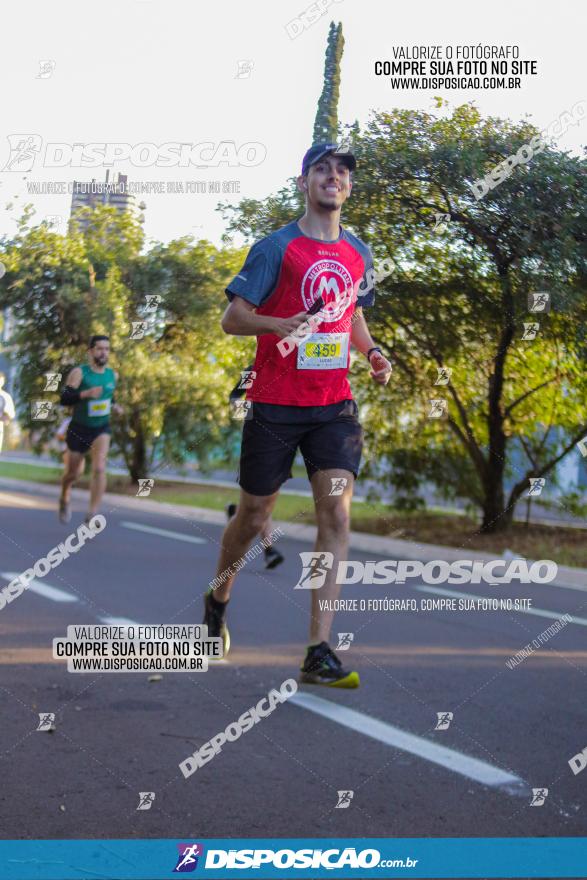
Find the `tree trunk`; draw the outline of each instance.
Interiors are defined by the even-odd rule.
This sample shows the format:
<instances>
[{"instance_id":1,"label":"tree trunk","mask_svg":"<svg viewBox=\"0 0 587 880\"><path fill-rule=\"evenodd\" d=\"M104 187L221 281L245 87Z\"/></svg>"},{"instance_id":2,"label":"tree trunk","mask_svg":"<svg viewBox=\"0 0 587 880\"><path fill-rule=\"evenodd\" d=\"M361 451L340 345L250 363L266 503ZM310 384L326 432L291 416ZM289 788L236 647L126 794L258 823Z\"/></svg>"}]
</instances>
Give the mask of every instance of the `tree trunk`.
<instances>
[{"instance_id":1,"label":"tree trunk","mask_svg":"<svg viewBox=\"0 0 587 880\"><path fill-rule=\"evenodd\" d=\"M133 435L132 446L129 467L130 476L133 483L138 483L138 480L148 476L147 459L147 449L140 419L138 413L133 413L132 420Z\"/></svg>"},{"instance_id":2,"label":"tree trunk","mask_svg":"<svg viewBox=\"0 0 587 880\"><path fill-rule=\"evenodd\" d=\"M494 361L494 370L489 380L488 397L488 422L489 444L487 460L486 477L484 481L485 498L481 533L494 533L507 530L512 524L513 505L506 510L504 487L504 480L507 440L504 429L505 418L502 403L505 364L508 350L514 336L513 300L510 283L506 270L500 271L502 287L502 301L504 320Z\"/></svg>"},{"instance_id":3,"label":"tree trunk","mask_svg":"<svg viewBox=\"0 0 587 880\"><path fill-rule=\"evenodd\" d=\"M507 530L511 526L513 506L506 511L504 480L506 454L506 438L503 428L503 420L500 408L490 414L489 435L489 450L484 483L484 494L483 517L481 529L481 533L494 533Z\"/></svg>"},{"instance_id":4,"label":"tree trunk","mask_svg":"<svg viewBox=\"0 0 587 880\"><path fill-rule=\"evenodd\" d=\"M504 471L503 463L497 462L494 466L488 465L488 474L485 486L482 523L480 531L485 534L491 534L507 530L511 526L513 509L505 511L505 497L503 481Z\"/></svg>"}]
</instances>

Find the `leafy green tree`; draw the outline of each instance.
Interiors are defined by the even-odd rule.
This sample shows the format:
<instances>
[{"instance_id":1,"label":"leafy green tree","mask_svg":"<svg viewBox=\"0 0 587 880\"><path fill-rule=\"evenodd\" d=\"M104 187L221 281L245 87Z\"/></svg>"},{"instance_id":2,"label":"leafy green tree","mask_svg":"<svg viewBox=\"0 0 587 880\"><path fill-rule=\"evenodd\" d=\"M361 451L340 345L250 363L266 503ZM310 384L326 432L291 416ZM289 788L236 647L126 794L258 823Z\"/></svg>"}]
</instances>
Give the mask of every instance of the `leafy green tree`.
<instances>
[{"instance_id":1,"label":"leafy green tree","mask_svg":"<svg viewBox=\"0 0 587 880\"><path fill-rule=\"evenodd\" d=\"M453 494L465 495L483 510L482 531L490 532L508 528L517 502L529 489L529 479L546 477L587 432L586 380L577 334L586 316L584 292L585 244L585 178L580 160L548 146L479 200L470 186L539 134L527 121L517 124L496 119L482 119L474 106L463 106L447 116L405 111L375 115L360 139L360 162L370 173L360 177L350 213L352 224L372 242L375 252L392 260L393 270L383 284L376 312L377 328L396 365L396 414L392 433L380 438L400 481L430 478ZM530 312L529 297L540 290L549 292L553 309L547 314ZM378 395L384 419L373 420L372 428L380 433L390 426L390 409ZM430 419L431 399L446 399L446 419ZM525 339L525 324L540 323L536 339ZM453 370L447 385L434 385L442 368ZM398 399L407 395L411 401L408 408Z\"/></svg>"},{"instance_id":2,"label":"leafy green tree","mask_svg":"<svg viewBox=\"0 0 587 880\"><path fill-rule=\"evenodd\" d=\"M414 504L423 482L431 480L449 497L467 497L481 512L484 533L508 529L517 502L528 490L531 477L555 481L554 468L587 433L587 383L585 371L586 181L582 161L548 144L478 200L473 185L540 134L533 125L482 117L472 105L457 107L449 114L439 100L436 114L404 110L374 114L363 131L357 123L348 130L359 160L351 199L344 208L345 223L371 244L377 263L386 263L389 273L378 281L376 307L368 317L373 334L390 353L395 369L390 386L381 388L370 383L363 369L357 372L355 386L364 409L369 441L366 470L395 485L400 500ZM263 217L263 228L270 226L264 202L255 213L239 205L231 218L253 238L261 232L256 217ZM530 313L529 295L542 291L550 293L551 309L549 313ZM293 204L294 193L285 189L276 198L281 213ZM445 399L444 416L433 419L431 400ZM524 339L524 324L539 323L536 339ZM436 384L443 369L451 371L446 385Z\"/></svg>"},{"instance_id":3,"label":"leafy green tree","mask_svg":"<svg viewBox=\"0 0 587 880\"><path fill-rule=\"evenodd\" d=\"M92 210L91 222L83 234L73 229L67 236L58 235L44 224L32 226L30 212L24 215L15 238L2 241L0 252L8 271L0 283L0 308L10 308L16 326L10 343L18 364L18 389L21 424L34 430L38 448L55 430L55 421L32 422L29 403L37 398L58 401L58 394L44 391L46 372L61 373L64 380L71 366L85 359L88 337L95 332L111 336L112 365L119 373L118 400L125 414L113 420L113 450L123 455L133 481L150 474L155 464L162 475L167 465L193 458L205 464L211 452L238 430L238 425L230 422L226 396L250 358L251 342L225 337L220 328L226 282L235 274L243 259L240 253L184 238L142 253L142 228L131 213L121 214L109 206ZM138 338L132 338L133 323L138 326Z\"/></svg>"},{"instance_id":4,"label":"leafy green tree","mask_svg":"<svg viewBox=\"0 0 587 880\"><path fill-rule=\"evenodd\" d=\"M167 463L176 463L195 457L203 468L219 447L228 448L238 432L240 425L230 420L227 398L239 375L251 360L253 340L224 336L219 323L226 304L224 288L241 266L244 255L238 252L217 249L204 240L195 244L185 237L165 245L156 245L145 257L135 287L143 297L157 291L162 300L145 340L124 340L125 352L140 358L144 375L135 385L149 389L152 412L157 414L156 421L145 419L144 390L134 392L139 398L133 403L134 423L143 438L153 437L150 468L157 457L157 471L163 474ZM157 383L148 379L156 364ZM131 443L128 454L135 447Z\"/></svg>"},{"instance_id":5,"label":"leafy green tree","mask_svg":"<svg viewBox=\"0 0 587 880\"><path fill-rule=\"evenodd\" d=\"M223 239L225 245L231 245L233 233L239 233L251 242L266 236L272 232L300 217L304 213L305 207L304 197L296 187L296 177L288 179L288 184L275 195L262 200L249 198L241 200L237 206L221 203L217 209L222 215L227 225L227 231Z\"/></svg>"}]
</instances>

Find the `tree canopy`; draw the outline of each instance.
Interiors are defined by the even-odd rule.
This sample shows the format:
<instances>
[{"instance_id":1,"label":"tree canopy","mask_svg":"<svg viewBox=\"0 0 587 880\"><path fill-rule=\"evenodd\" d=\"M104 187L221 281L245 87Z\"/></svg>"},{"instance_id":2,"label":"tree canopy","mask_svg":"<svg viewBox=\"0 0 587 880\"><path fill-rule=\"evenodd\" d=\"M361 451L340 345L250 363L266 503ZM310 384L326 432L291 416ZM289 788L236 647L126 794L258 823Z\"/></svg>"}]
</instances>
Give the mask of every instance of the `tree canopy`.
<instances>
[{"instance_id":1,"label":"tree canopy","mask_svg":"<svg viewBox=\"0 0 587 880\"><path fill-rule=\"evenodd\" d=\"M422 482L432 479L448 497L464 496L483 511L483 530L508 528L516 502L529 487L529 478L554 477L553 468L587 432L585 361L586 180L582 161L549 144L479 200L472 185L540 134L530 123L482 117L473 105L463 105L449 113L439 100L436 113L405 110L374 114L363 129L357 124L347 129L358 163L351 198L344 208L344 223L371 245L376 263L385 259L393 269L377 287L376 306L368 317L373 334L388 352L396 370L389 387L382 389L355 379L364 408L369 444L368 469L394 484L400 496L413 501ZM225 211L231 225L255 239L275 227L270 218L293 218L297 196L291 187L262 203L247 202ZM549 293L548 312L530 312L533 292Z\"/></svg>"}]
</instances>

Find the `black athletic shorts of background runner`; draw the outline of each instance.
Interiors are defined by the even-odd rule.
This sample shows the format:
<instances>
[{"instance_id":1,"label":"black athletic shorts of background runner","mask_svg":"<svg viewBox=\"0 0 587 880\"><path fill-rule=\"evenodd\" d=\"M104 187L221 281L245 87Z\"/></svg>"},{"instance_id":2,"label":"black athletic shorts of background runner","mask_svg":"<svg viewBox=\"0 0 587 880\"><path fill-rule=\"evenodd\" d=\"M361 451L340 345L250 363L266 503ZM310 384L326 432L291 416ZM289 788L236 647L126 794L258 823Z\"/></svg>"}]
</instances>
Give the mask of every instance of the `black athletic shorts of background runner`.
<instances>
[{"instance_id":1,"label":"black athletic shorts of background runner","mask_svg":"<svg viewBox=\"0 0 587 880\"><path fill-rule=\"evenodd\" d=\"M252 416L244 420L239 477L239 485L249 494L263 496L274 494L291 474L291 467L298 447L302 453L309 480L316 471L335 468L348 470L358 477L363 441L363 431L358 419L358 406L354 400L347 400L324 406L294 406L252 402Z\"/></svg>"},{"instance_id":2,"label":"black athletic shorts of background runner","mask_svg":"<svg viewBox=\"0 0 587 880\"><path fill-rule=\"evenodd\" d=\"M89 451L92 444L97 437L103 433L111 434L111 426L108 424L95 428L71 421L67 429L65 441L68 448L72 451L85 454Z\"/></svg>"}]
</instances>

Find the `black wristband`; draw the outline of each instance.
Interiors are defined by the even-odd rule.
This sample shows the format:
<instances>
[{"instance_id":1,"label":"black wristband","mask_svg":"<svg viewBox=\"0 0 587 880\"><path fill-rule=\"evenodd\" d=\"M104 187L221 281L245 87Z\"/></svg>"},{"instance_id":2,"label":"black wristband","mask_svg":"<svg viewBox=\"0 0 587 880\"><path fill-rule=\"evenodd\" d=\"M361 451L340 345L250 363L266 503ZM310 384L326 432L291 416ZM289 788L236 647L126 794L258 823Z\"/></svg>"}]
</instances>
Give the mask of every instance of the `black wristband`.
<instances>
[{"instance_id":1,"label":"black wristband","mask_svg":"<svg viewBox=\"0 0 587 880\"><path fill-rule=\"evenodd\" d=\"M373 352L377 351L382 355L384 354L383 353L380 347L376 346L369 349L366 355L368 361L370 361L370 357Z\"/></svg>"}]
</instances>

